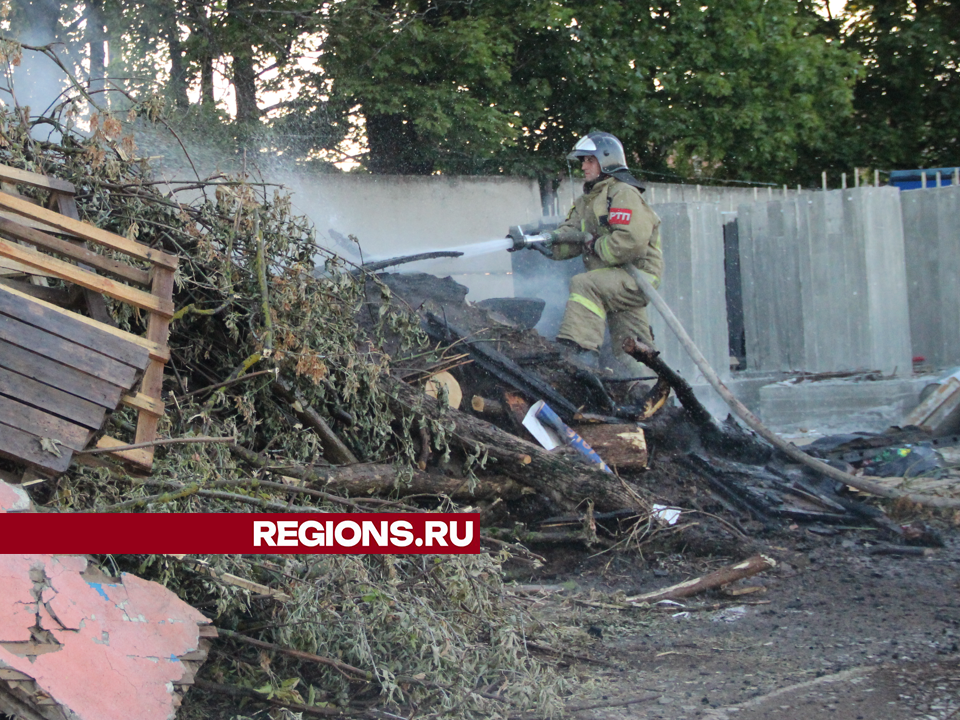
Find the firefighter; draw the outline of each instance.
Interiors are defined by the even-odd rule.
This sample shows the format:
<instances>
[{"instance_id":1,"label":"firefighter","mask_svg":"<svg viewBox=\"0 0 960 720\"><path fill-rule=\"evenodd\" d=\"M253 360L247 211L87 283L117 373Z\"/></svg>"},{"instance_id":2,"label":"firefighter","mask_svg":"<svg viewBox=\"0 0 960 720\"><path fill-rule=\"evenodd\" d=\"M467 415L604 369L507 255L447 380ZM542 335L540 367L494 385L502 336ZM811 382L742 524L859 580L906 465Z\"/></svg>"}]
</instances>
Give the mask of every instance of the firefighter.
<instances>
[{"instance_id":1,"label":"firefighter","mask_svg":"<svg viewBox=\"0 0 960 720\"><path fill-rule=\"evenodd\" d=\"M623 146L615 136L602 132L591 132L577 142L568 159L581 160L585 178L583 195L577 199L567 218L551 235L552 258L562 260L582 255L586 272L572 277L564 316L557 337L568 358L576 364L591 368L599 367L599 350L604 338L605 326L609 326L614 353L620 362L634 371L640 365L621 351L624 338L633 337L653 347L653 338L646 311L647 299L623 265L633 264L655 287L659 285L663 264L659 233L660 219L642 198L643 185L628 172Z\"/></svg>"}]
</instances>

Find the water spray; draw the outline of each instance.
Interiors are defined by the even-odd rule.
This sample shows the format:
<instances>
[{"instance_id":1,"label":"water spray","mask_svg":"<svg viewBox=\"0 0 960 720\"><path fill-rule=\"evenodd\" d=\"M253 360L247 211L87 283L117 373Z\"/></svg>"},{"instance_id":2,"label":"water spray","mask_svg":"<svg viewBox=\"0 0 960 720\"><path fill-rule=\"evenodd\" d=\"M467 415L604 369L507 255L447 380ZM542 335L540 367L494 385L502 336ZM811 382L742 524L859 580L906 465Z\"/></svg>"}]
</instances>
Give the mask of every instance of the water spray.
<instances>
[{"instance_id":1,"label":"water spray","mask_svg":"<svg viewBox=\"0 0 960 720\"><path fill-rule=\"evenodd\" d=\"M416 255L404 256L404 262L411 262L415 260L422 260L443 257L461 257L466 258L480 256L509 249L513 247L515 241L511 237L488 240L455 247L446 247L441 250L431 251L425 251ZM376 264L383 267L400 263L387 258L374 258L367 264Z\"/></svg>"}]
</instances>

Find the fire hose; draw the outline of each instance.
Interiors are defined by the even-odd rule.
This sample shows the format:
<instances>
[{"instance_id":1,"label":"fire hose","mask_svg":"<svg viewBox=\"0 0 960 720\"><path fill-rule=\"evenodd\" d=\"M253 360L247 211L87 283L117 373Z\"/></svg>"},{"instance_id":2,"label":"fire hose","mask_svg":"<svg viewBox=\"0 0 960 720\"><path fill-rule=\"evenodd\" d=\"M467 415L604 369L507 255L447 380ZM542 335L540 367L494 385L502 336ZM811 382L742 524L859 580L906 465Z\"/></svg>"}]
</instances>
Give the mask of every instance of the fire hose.
<instances>
[{"instance_id":1,"label":"fire hose","mask_svg":"<svg viewBox=\"0 0 960 720\"><path fill-rule=\"evenodd\" d=\"M811 456L796 446L786 441L766 427L724 384L690 337L683 326L662 297L642 273L629 263L621 266L633 277L639 288L658 311L709 383L723 399L737 417L761 437L792 459L832 479L868 493L890 499L904 499L929 507L960 509L960 499L901 492L868 479L847 473ZM515 243L510 250L533 249L552 257L551 246L560 242L582 242L582 240L560 240L549 234L525 235L519 226L510 227L508 235Z\"/></svg>"},{"instance_id":2,"label":"fire hose","mask_svg":"<svg viewBox=\"0 0 960 720\"><path fill-rule=\"evenodd\" d=\"M960 508L960 499L939 497L919 494L904 493L864 478L847 473L811 456L771 431L726 387L689 336L683 326L662 297L642 273L631 265L621 266L629 272L645 295L658 311L709 383L724 400L736 416L765 440L794 460L832 479L868 493L891 499L905 498L913 502L930 507L947 508Z\"/></svg>"}]
</instances>

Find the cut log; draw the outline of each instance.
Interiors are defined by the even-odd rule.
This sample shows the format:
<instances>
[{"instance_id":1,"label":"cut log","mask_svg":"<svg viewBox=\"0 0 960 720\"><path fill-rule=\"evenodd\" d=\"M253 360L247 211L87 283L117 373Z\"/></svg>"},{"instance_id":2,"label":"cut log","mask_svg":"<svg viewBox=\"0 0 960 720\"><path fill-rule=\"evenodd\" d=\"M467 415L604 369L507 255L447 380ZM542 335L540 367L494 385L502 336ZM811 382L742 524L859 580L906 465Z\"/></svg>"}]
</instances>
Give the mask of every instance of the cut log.
<instances>
[{"instance_id":1,"label":"cut log","mask_svg":"<svg viewBox=\"0 0 960 720\"><path fill-rule=\"evenodd\" d=\"M395 493L401 496L419 494L446 495L457 501L470 501L500 498L513 499L524 494L524 487L508 478L496 477L477 481L471 492L468 480L434 475L414 470L409 482L400 484L395 467L389 465L359 464L348 467L285 467L282 472L275 473L279 479L309 488L336 494L347 494L356 497ZM262 456L240 445L232 445L228 449L240 459L254 467L267 469L272 463Z\"/></svg>"},{"instance_id":2,"label":"cut log","mask_svg":"<svg viewBox=\"0 0 960 720\"><path fill-rule=\"evenodd\" d=\"M532 398L542 398L565 421L569 422L577 412L577 408L565 397L539 375L526 371L509 358L486 344L470 340L470 334L450 324L436 315L428 312L426 329L431 338L451 343L456 342L466 350L475 364L502 382Z\"/></svg>"},{"instance_id":3,"label":"cut log","mask_svg":"<svg viewBox=\"0 0 960 720\"><path fill-rule=\"evenodd\" d=\"M710 589L718 588L741 579L755 575L765 570L775 567L777 563L770 557L762 555L757 555L734 565L727 566L705 576L689 580L660 590L625 598L625 602L632 604L653 603L663 600L675 599L692 596Z\"/></svg>"},{"instance_id":4,"label":"cut log","mask_svg":"<svg viewBox=\"0 0 960 720\"><path fill-rule=\"evenodd\" d=\"M473 410L479 414L497 417L504 415L504 409L503 404L495 400L485 398L476 394L471 401L471 406Z\"/></svg>"},{"instance_id":5,"label":"cut log","mask_svg":"<svg viewBox=\"0 0 960 720\"><path fill-rule=\"evenodd\" d=\"M530 404L518 393L508 391L503 394L506 412L508 416L512 419L517 428L521 428L526 432L525 428L523 428L523 421L530 408Z\"/></svg>"},{"instance_id":6,"label":"cut log","mask_svg":"<svg viewBox=\"0 0 960 720\"><path fill-rule=\"evenodd\" d=\"M394 400L395 412L412 413L431 419L453 424L452 436L471 451L483 450L498 463L488 468L536 489L561 507L572 509L591 499L598 510L642 509L643 502L636 491L614 476L562 456L548 453L532 443L520 439L478 418L452 409L441 409L437 402L415 389L391 377L384 377L383 382L388 393Z\"/></svg>"},{"instance_id":7,"label":"cut log","mask_svg":"<svg viewBox=\"0 0 960 720\"><path fill-rule=\"evenodd\" d=\"M458 382L450 372L442 371L431 376L426 380L425 387L426 394L436 399L439 395L441 389L445 389L448 405L452 408L459 409L463 398L463 392Z\"/></svg>"}]
</instances>

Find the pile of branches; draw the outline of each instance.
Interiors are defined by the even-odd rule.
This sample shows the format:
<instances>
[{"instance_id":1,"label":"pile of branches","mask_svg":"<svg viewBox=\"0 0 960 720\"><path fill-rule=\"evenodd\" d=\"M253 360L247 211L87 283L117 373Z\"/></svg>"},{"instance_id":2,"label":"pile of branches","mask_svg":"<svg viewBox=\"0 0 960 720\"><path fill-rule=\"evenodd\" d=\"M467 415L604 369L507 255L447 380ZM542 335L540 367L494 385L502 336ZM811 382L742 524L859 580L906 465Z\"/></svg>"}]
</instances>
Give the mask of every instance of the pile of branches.
<instances>
[{"instance_id":1,"label":"pile of branches","mask_svg":"<svg viewBox=\"0 0 960 720\"><path fill-rule=\"evenodd\" d=\"M145 477L92 454L63 476L30 487L36 505L47 512L356 512L459 510L457 498L478 499L486 466L501 483L537 482L564 507L577 504L543 469L569 463L499 442L496 428L467 432L454 412L390 375L391 366L427 357L431 350L416 316L390 301L367 305L369 282L388 300L390 291L318 244L311 224L292 213L290 199L277 189L244 176L203 178L162 185L139 154L132 129L137 123L162 121L162 105L155 97L131 98L108 109L74 82L72 91L40 118L17 106L0 111L0 162L73 182L82 219L180 257L175 299L160 437L178 441L158 447L152 473ZM107 566L161 582L212 618L222 635L181 710L182 717L237 716L273 705L305 714L375 717L413 712L441 717L505 717L533 709L545 717L561 712L561 680L528 650L531 636L549 646L549 628L539 626L503 589L503 562L523 549L490 537L482 554L439 556L113 556L101 559ZM121 409L109 419L108 433L131 439L136 417ZM433 486L424 458L456 469L457 480ZM141 333L144 319L120 305L111 308L120 327ZM76 131L77 103L87 104L89 132ZM589 479L600 473L571 465L566 471ZM18 50L8 44L1 50L12 59ZM44 202L43 190L22 190Z\"/></svg>"}]
</instances>

